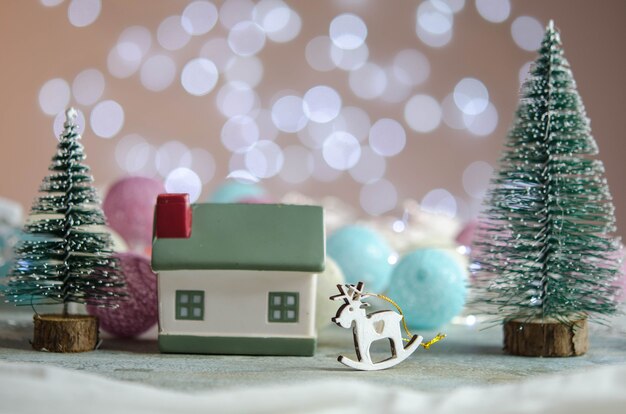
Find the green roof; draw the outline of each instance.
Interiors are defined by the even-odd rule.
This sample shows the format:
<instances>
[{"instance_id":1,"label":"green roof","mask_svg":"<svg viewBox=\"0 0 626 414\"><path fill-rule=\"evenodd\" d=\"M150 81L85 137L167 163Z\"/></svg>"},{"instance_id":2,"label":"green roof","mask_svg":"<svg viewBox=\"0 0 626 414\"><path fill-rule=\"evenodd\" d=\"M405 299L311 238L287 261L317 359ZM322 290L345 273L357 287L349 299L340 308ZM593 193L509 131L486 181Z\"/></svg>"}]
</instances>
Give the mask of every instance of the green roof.
<instances>
[{"instance_id":1,"label":"green roof","mask_svg":"<svg viewBox=\"0 0 626 414\"><path fill-rule=\"evenodd\" d=\"M153 238L152 266L155 271L166 270L199 269L229 269L299 271L321 272L324 268L325 248L323 209L319 206L286 205L276 204L192 204L192 228L190 238Z\"/></svg>"}]
</instances>

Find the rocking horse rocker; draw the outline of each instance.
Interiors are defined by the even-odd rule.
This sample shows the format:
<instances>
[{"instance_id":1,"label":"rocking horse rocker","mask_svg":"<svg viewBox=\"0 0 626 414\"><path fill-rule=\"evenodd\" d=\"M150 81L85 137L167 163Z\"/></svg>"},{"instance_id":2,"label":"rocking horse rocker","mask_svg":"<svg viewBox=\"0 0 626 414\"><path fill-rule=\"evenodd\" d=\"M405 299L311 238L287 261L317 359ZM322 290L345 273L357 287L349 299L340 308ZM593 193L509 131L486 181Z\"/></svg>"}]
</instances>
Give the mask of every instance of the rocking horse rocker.
<instances>
[{"instance_id":1,"label":"rocking horse rocker","mask_svg":"<svg viewBox=\"0 0 626 414\"><path fill-rule=\"evenodd\" d=\"M373 295L363 292L363 282L359 282L356 286L352 285L336 285L341 293L331 297L330 300L343 300L344 304L339 308L336 315L331 321L346 329L353 327L353 334L356 354L358 362L344 356L339 356L338 361L347 366L359 370L380 370L395 366L410 356L422 343L423 337L414 334L404 347L400 326L403 316L394 311L386 310L375 312L368 315L364 308L371 305L361 300ZM373 362L370 353L370 347L373 341L388 339L391 347L391 357L379 362Z\"/></svg>"}]
</instances>

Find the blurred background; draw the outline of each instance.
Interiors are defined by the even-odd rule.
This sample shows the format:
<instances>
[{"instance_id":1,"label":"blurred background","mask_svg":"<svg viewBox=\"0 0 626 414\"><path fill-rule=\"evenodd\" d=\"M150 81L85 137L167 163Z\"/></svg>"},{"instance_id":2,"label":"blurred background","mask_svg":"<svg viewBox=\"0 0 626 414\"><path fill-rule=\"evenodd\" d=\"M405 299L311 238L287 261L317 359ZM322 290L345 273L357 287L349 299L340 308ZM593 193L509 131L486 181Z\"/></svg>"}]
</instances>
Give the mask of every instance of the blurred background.
<instances>
[{"instance_id":1,"label":"blurred background","mask_svg":"<svg viewBox=\"0 0 626 414\"><path fill-rule=\"evenodd\" d=\"M565 50L588 113L615 200L619 227L626 223L626 191L620 184L624 174L622 125L626 96L622 81L626 59L619 44L626 38L626 2L619 0L596 2L581 0L434 0L414 1L334 0L321 1L181 0L1 0L0 5L0 41L2 45L0 120L0 196L18 201L27 210L47 169L62 127L63 111L69 104L79 109L86 153L98 187L103 190L115 180L131 174L162 179L169 192L189 192L193 200L204 201L228 176L260 182L276 201L293 191L315 198L334 195L355 208L362 217L402 215L406 199L416 200L423 209L467 221L475 216L516 108L519 88L550 18L560 27Z\"/></svg>"}]
</instances>

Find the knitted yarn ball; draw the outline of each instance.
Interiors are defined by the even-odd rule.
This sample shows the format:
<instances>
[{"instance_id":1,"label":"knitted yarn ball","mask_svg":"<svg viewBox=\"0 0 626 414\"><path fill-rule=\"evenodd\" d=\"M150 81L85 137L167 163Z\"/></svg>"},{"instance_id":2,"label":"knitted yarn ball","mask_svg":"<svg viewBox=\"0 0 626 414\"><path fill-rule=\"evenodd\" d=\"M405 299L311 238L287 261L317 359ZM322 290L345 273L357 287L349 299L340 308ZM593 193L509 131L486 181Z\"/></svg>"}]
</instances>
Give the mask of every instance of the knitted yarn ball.
<instances>
[{"instance_id":1,"label":"knitted yarn ball","mask_svg":"<svg viewBox=\"0 0 626 414\"><path fill-rule=\"evenodd\" d=\"M329 236L327 240L327 254L337 263L344 275L346 283L355 284L360 281L364 282L366 291L380 293L387 287L393 266L392 261L394 252L382 235L366 227L355 225L351 225L340 228Z\"/></svg>"},{"instance_id":2,"label":"knitted yarn ball","mask_svg":"<svg viewBox=\"0 0 626 414\"><path fill-rule=\"evenodd\" d=\"M237 203L247 199L266 199L267 195L264 188L254 183L240 182L232 179L224 182L210 195L208 201L214 203Z\"/></svg>"},{"instance_id":3,"label":"knitted yarn ball","mask_svg":"<svg viewBox=\"0 0 626 414\"><path fill-rule=\"evenodd\" d=\"M418 249L402 257L394 269L387 294L392 299L397 302L402 309L407 323L410 327L421 329L433 329L441 327L450 321L463 310L467 294L467 278L465 270L453 256L447 252L439 249Z\"/></svg>"},{"instance_id":4,"label":"knitted yarn ball","mask_svg":"<svg viewBox=\"0 0 626 414\"><path fill-rule=\"evenodd\" d=\"M156 199L159 194L166 192L163 183L155 179L144 177L126 177L115 182L109 189L104 198L103 209L110 227L118 233L134 251L142 251L146 246L150 245L152 240L153 220Z\"/></svg>"}]
</instances>

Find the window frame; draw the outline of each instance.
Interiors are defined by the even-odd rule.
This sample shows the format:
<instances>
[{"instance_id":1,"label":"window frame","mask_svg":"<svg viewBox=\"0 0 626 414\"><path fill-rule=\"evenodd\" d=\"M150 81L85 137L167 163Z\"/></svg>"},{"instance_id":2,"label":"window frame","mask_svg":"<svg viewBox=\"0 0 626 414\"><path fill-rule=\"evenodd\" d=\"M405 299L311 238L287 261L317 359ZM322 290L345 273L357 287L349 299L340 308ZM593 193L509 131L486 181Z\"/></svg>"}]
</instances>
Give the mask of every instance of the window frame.
<instances>
[{"instance_id":1,"label":"window frame","mask_svg":"<svg viewBox=\"0 0 626 414\"><path fill-rule=\"evenodd\" d=\"M205 303L204 305L205 293L203 290L175 290L175 319L180 320L203 321L204 319ZM186 294L189 298L188 303L183 304L181 301L181 297ZM193 311L198 307L200 310L200 316L195 316ZM196 303L193 302L193 298L199 296L200 296L200 302ZM183 308L187 309L187 316L182 316L182 310Z\"/></svg>"},{"instance_id":2,"label":"window frame","mask_svg":"<svg viewBox=\"0 0 626 414\"><path fill-rule=\"evenodd\" d=\"M268 292L268 306L267 321L270 323L299 323L299 309L300 305L299 298L299 292L283 292ZM294 298L294 302L291 306L287 304L287 298L291 297ZM288 311L294 311L294 317L290 319L286 316ZM274 312L279 310L281 314L280 318L274 318ZM281 297L280 304L276 305L273 300L277 297Z\"/></svg>"}]
</instances>

